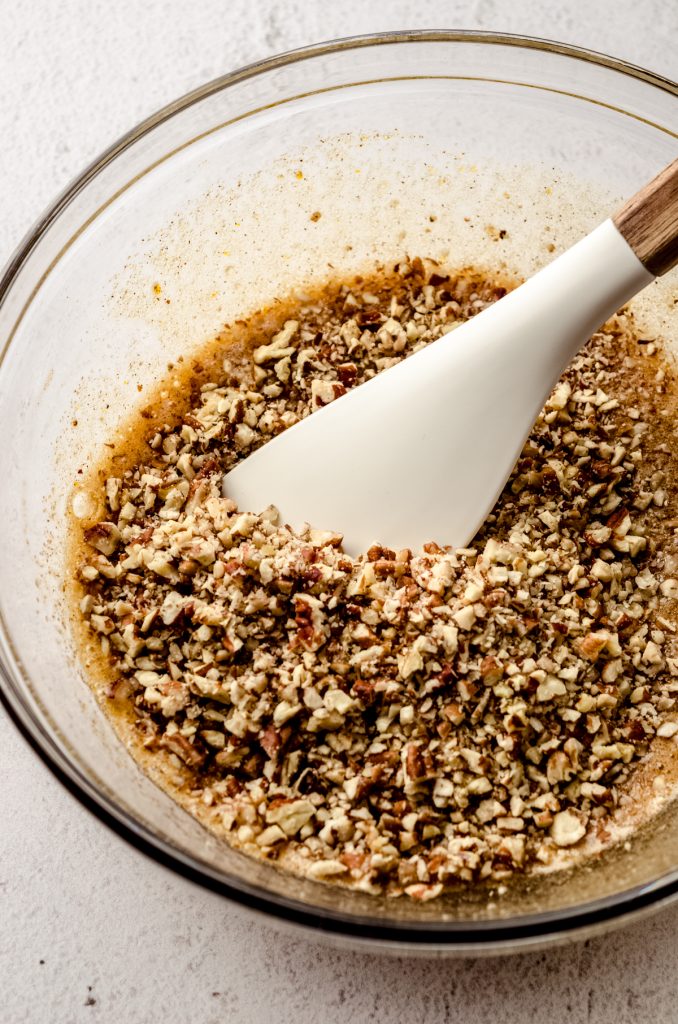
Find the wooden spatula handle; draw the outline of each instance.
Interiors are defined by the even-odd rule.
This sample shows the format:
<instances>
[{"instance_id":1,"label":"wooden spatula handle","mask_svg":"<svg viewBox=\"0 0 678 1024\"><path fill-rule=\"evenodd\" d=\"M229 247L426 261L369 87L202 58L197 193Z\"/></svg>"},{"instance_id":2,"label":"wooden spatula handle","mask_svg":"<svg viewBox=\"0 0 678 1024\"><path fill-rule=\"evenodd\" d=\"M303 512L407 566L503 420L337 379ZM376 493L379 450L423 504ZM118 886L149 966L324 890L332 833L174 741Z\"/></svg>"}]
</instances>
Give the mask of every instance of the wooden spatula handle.
<instances>
[{"instance_id":1,"label":"wooden spatula handle","mask_svg":"<svg viewBox=\"0 0 678 1024\"><path fill-rule=\"evenodd\" d=\"M678 158L627 201L613 217L613 222L646 269L656 276L660 276L670 270L678 261Z\"/></svg>"}]
</instances>

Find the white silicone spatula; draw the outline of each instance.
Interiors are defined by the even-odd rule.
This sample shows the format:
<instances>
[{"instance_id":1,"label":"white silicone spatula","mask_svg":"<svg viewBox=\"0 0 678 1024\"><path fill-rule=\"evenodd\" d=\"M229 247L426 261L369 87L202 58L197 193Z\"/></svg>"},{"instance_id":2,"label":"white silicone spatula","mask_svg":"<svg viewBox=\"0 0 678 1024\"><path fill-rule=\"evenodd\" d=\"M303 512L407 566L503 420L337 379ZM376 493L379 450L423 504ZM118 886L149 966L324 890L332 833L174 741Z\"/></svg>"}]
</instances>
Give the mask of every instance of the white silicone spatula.
<instances>
[{"instance_id":1,"label":"white silicone spatula","mask_svg":"<svg viewBox=\"0 0 678 1024\"><path fill-rule=\"evenodd\" d=\"M429 541L465 547L491 510L552 387L575 354L595 330L637 292L678 262L678 159L609 219L521 286L460 327L298 423L255 452L226 476L223 491L243 509L259 511L271 503L278 506L283 522L343 532L347 552L355 554L377 541L393 548L416 548Z\"/></svg>"}]
</instances>

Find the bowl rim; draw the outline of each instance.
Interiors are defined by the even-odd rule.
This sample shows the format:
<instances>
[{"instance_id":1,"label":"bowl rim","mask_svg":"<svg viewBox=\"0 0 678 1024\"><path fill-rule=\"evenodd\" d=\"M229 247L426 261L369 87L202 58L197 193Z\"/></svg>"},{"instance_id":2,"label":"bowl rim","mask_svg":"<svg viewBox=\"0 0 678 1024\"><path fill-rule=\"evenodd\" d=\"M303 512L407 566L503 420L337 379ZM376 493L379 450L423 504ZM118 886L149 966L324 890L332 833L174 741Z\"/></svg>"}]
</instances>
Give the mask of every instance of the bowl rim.
<instances>
[{"instance_id":1,"label":"bowl rim","mask_svg":"<svg viewBox=\"0 0 678 1024\"><path fill-rule=\"evenodd\" d=\"M313 909L306 904L238 880L227 883L136 821L86 777L34 715L23 694L15 687L9 667L5 665L0 644L0 702L24 739L61 784L86 808L115 833L145 855L187 879L249 908L308 930L380 944L392 948L470 952L517 951L530 945L588 934L621 919L625 920L678 897L678 869L647 884L637 885L616 896L590 900L574 907L528 914L519 918L471 921L393 922L382 923L335 910ZM241 67L207 82L158 110L119 138L73 179L33 224L10 257L0 277L0 308L4 303L20 271L52 224L89 182L133 144L167 120L213 94L245 80L273 70L327 54L375 46L414 43L468 43L509 46L552 53L604 67L655 87L678 98L678 83L632 63L595 51L548 39L508 33L457 29L453 30L407 30L347 37L297 48ZM0 620L0 640L12 650L11 637ZM0 357L0 365L12 339L12 332Z\"/></svg>"}]
</instances>

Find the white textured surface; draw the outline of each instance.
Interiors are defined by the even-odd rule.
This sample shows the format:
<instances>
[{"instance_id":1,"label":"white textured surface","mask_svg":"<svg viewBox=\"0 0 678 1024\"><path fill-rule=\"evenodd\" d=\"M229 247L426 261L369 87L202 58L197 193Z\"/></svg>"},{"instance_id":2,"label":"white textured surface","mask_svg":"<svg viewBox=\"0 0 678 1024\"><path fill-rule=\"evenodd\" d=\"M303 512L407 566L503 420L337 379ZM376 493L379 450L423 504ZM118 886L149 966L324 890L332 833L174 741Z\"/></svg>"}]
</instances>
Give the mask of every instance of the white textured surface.
<instances>
[{"instance_id":1,"label":"white textured surface","mask_svg":"<svg viewBox=\"0 0 678 1024\"><path fill-rule=\"evenodd\" d=\"M333 951L271 932L263 922L180 880L140 856L103 828L53 780L4 718L0 719L0 1020L9 1024L107 1022L282 1024L415 1021L419 1024L503 1022L673 1022L677 1020L678 907L600 940L506 960L449 962L395 961ZM64 0L48 5L35 0L0 1L0 264L42 209L81 167L132 124L187 90L227 70L281 50L335 36L407 27L463 27L504 30L556 38L608 52L677 78L678 7L663 0L568 0L541 2L534 0L393 0L378 5L364 0L151 0Z\"/></svg>"}]
</instances>

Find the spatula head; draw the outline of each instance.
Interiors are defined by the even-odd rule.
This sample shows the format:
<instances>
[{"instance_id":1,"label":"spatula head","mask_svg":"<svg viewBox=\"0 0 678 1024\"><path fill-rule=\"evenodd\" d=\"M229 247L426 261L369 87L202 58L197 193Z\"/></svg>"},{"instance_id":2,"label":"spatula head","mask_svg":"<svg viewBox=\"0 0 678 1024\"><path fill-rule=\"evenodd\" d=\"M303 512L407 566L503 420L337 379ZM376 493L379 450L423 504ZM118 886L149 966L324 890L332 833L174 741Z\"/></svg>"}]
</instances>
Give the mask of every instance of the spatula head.
<instances>
[{"instance_id":1,"label":"spatula head","mask_svg":"<svg viewBox=\"0 0 678 1024\"><path fill-rule=\"evenodd\" d=\"M429 541L461 547L468 544L494 504L549 393L563 369L593 331L626 300L652 279L609 220L514 292L431 345L326 406L263 446L227 475L223 489L242 508L258 512L271 503L278 507L283 521L297 528L305 523L344 534L345 550L354 555L376 542L395 548L417 549Z\"/></svg>"}]
</instances>

